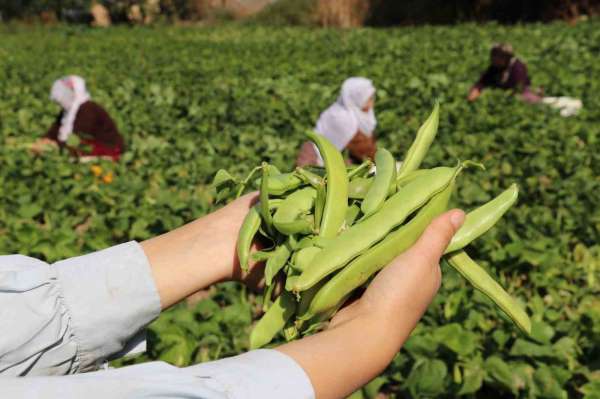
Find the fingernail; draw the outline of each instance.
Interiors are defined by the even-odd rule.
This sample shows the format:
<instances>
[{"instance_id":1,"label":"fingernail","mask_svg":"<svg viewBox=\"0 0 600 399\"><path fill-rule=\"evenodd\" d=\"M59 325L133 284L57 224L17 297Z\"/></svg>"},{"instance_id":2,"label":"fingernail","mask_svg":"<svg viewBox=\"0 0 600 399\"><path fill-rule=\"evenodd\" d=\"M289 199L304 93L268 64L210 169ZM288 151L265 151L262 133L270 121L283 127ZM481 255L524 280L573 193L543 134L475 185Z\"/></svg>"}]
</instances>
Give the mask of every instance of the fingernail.
<instances>
[{"instance_id":1,"label":"fingernail","mask_svg":"<svg viewBox=\"0 0 600 399\"><path fill-rule=\"evenodd\" d=\"M457 230L462 226L465 218L465 213L461 210L457 210L453 211L450 217L450 221L456 231Z\"/></svg>"}]
</instances>

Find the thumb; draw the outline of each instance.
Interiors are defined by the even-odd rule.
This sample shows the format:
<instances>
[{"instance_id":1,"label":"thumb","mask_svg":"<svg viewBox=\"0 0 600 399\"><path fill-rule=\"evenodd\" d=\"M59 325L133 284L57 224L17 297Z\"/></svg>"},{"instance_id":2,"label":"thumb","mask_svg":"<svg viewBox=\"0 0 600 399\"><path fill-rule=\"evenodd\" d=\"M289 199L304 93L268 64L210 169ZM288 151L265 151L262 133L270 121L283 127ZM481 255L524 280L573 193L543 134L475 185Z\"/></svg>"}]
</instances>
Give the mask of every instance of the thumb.
<instances>
[{"instance_id":1,"label":"thumb","mask_svg":"<svg viewBox=\"0 0 600 399\"><path fill-rule=\"evenodd\" d=\"M432 264L437 264L455 233L462 225L465 218L465 213L461 210L455 209L444 213L433 220L410 250L408 251Z\"/></svg>"}]
</instances>

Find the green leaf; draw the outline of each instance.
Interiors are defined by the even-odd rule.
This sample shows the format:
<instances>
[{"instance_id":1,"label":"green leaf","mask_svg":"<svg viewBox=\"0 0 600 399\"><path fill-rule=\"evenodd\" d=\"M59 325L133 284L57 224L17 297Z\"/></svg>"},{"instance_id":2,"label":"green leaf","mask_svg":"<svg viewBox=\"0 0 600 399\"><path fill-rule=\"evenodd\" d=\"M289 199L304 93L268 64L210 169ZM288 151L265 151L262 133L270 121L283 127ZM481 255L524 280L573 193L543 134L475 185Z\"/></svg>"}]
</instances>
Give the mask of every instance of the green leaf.
<instances>
[{"instance_id":1,"label":"green leaf","mask_svg":"<svg viewBox=\"0 0 600 399\"><path fill-rule=\"evenodd\" d=\"M580 390L584 395L583 399L600 399L600 379L596 379L598 380L591 381L583 385Z\"/></svg>"},{"instance_id":2,"label":"green leaf","mask_svg":"<svg viewBox=\"0 0 600 399\"><path fill-rule=\"evenodd\" d=\"M483 380L485 373L483 369L477 365L472 365L463 369L463 383L457 395L464 395L473 393L478 391L482 385Z\"/></svg>"},{"instance_id":3,"label":"green leaf","mask_svg":"<svg viewBox=\"0 0 600 399\"><path fill-rule=\"evenodd\" d=\"M460 324L456 323L451 323L438 328L434 333L435 340L440 344L448 348L459 355L465 356L473 352L477 347L478 343L478 339L477 335L469 331L464 330Z\"/></svg>"},{"instance_id":4,"label":"green leaf","mask_svg":"<svg viewBox=\"0 0 600 399\"><path fill-rule=\"evenodd\" d=\"M42 208L39 204L33 203L28 203L30 204L25 204L20 206L18 212L20 217L27 219L30 219L36 216L41 212L42 212Z\"/></svg>"},{"instance_id":5,"label":"green leaf","mask_svg":"<svg viewBox=\"0 0 600 399\"><path fill-rule=\"evenodd\" d=\"M520 386L513 373L511 367L498 356L491 356L485 360L484 367L488 377L491 381L498 384L516 394Z\"/></svg>"},{"instance_id":6,"label":"green leaf","mask_svg":"<svg viewBox=\"0 0 600 399\"><path fill-rule=\"evenodd\" d=\"M533 376L534 386L537 396L541 398L554 399L566 399L568 396L566 391L561 388L561 386L549 368L542 364L535 372Z\"/></svg>"},{"instance_id":7,"label":"green leaf","mask_svg":"<svg viewBox=\"0 0 600 399\"><path fill-rule=\"evenodd\" d=\"M531 337L538 342L544 344L550 344L551 340L555 333L554 329L549 324L539 321L532 321Z\"/></svg>"},{"instance_id":8,"label":"green leaf","mask_svg":"<svg viewBox=\"0 0 600 399\"><path fill-rule=\"evenodd\" d=\"M429 358L435 355L438 348L438 344L432 336L428 335L411 335L408 340L404 343L403 349L410 353L414 358L418 358L423 357Z\"/></svg>"},{"instance_id":9,"label":"green leaf","mask_svg":"<svg viewBox=\"0 0 600 399\"><path fill-rule=\"evenodd\" d=\"M409 390L413 397L427 397L440 395L442 393L446 390L446 377L448 373L446 365L443 361L436 359L423 359L416 363L412 369L404 384Z\"/></svg>"},{"instance_id":10,"label":"green leaf","mask_svg":"<svg viewBox=\"0 0 600 399\"><path fill-rule=\"evenodd\" d=\"M545 357L554 358L558 356L554 349L550 346L544 346L533 343L519 338L515 342L512 347L510 351L510 356L520 356L538 358Z\"/></svg>"}]
</instances>

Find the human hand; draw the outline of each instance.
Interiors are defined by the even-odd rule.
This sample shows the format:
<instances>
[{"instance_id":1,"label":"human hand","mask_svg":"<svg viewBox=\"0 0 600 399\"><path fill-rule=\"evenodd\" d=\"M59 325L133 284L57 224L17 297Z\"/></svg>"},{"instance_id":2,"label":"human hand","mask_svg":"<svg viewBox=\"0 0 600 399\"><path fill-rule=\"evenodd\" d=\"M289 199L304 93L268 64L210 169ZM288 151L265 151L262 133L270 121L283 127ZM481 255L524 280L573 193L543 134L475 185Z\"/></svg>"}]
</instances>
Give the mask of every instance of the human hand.
<instances>
[{"instance_id":1,"label":"human hand","mask_svg":"<svg viewBox=\"0 0 600 399\"><path fill-rule=\"evenodd\" d=\"M469 92L468 97L467 95L467 100L472 102L476 100L481 94L481 90L479 88L475 87L473 87Z\"/></svg>"},{"instance_id":2,"label":"human hand","mask_svg":"<svg viewBox=\"0 0 600 399\"><path fill-rule=\"evenodd\" d=\"M149 261L160 298L163 309L173 305L186 297L215 283L234 280L242 282L252 288L259 288L262 284L263 268L261 263L251 263L249 273L242 273L237 255L236 246L239 232L246 214L258 199L257 193L251 193L243 196L222 208L163 235L144 241L141 245ZM258 241L254 247L254 251L261 247Z\"/></svg>"},{"instance_id":3,"label":"human hand","mask_svg":"<svg viewBox=\"0 0 600 399\"><path fill-rule=\"evenodd\" d=\"M441 273L439 261L452 237L464 221L464 211L452 210L436 218L412 247L395 259L377 275L360 299L338 312L324 332L276 348L296 360L309 376L318 398L334 398L345 397L381 373L400 349L430 304L441 284Z\"/></svg>"},{"instance_id":4,"label":"human hand","mask_svg":"<svg viewBox=\"0 0 600 399\"><path fill-rule=\"evenodd\" d=\"M393 329L395 324L404 324L409 320L416 324L436 294L441 284L441 271L439 265L439 260L453 236L463 222L465 215L463 211L455 210L445 213L434 220L428 227L416 243L408 250L395 259L377 275L359 300L333 318L331 328L351 315L364 314L375 315L390 324L389 327Z\"/></svg>"},{"instance_id":5,"label":"human hand","mask_svg":"<svg viewBox=\"0 0 600 399\"><path fill-rule=\"evenodd\" d=\"M32 143L30 147L30 151L34 154L38 155L45 151L51 150L57 147L57 143L54 141L50 139L44 137L37 140L33 143Z\"/></svg>"}]
</instances>

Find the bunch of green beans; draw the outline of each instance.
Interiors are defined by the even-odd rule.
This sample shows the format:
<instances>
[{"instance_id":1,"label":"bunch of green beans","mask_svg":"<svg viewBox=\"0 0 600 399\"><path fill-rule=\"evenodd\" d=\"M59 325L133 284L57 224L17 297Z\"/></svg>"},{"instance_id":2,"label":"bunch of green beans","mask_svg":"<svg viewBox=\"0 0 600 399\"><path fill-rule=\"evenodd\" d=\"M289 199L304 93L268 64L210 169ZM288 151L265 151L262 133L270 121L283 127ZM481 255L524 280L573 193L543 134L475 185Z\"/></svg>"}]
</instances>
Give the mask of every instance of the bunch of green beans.
<instances>
[{"instance_id":1,"label":"bunch of green beans","mask_svg":"<svg viewBox=\"0 0 600 399\"><path fill-rule=\"evenodd\" d=\"M372 161L357 166L347 167L341 154L324 136L309 131L308 136L316 145L324 161L324 168L308 167L285 173L266 163L256 168L243 180L237 180L224 170L218 171L214 181L218 200L240 196L245 190L260 189L259 202L248 212L240 231L237 244L237 253L241 268L247 272L250 262L265 262L265 289L263 305L264 314L254 327L250 337L250 348L267 346L279 333L288 341L316 331L324 326L352 294L365 285L386 265L413 245L434 218L447 210L449 202L463 170L470 166L483 166L467 160L451 167L444 166L428 169L418 169L437 133L440 107L436 104L431 114L420 128L399 169L393 155L384 148L379 148L375 157L375 172L371 173ZM513 184L494 199L467 214L465 222L453 238L444 255L443 264L454 268L470 283L489 298L525 333L530 334L531 325L527 313L501 286L467 255L463 249L491 228L516 201L519 189ZM264 249L251 254L251 248L256 239L263 241Z\"/></svg>"}]
</instances>

